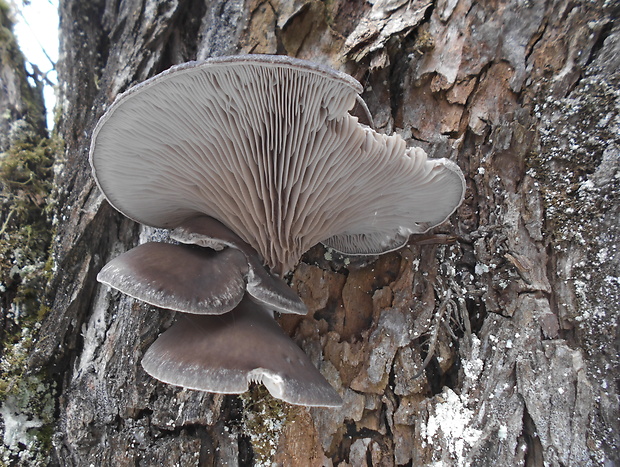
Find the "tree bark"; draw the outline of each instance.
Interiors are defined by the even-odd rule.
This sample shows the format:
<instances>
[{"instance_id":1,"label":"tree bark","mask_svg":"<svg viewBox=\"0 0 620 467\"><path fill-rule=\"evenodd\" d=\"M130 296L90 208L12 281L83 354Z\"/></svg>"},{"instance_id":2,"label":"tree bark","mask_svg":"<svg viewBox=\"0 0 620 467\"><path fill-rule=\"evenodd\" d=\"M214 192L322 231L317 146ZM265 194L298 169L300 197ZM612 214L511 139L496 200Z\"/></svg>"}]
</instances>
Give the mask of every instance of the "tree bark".
<instances>
[{"instance_id":1,"label":"tree bark","mask_svg":"<svg viewBox=\"0 0 620 467\"><path fill-rule=\"evenodd\" d=\"M520 465L610 465L619 462L618 361L619 245L618 216L620 125L619 99L620 39L617 4L551 0L476 2L472 0L297 1L221 0L210 1L61 1L61 61L59 65L62 113L58 129L67 147L59 176L58 223L54 249L53 305L43 324L29 365L32 371L44 368L56 383L57 419L49 462L54 465L323 465ZM281 323L344 398L342 409L309 409L278 403L257 388L243 397L214 395L175 388L152 380L139 365L144 351L173 318L173 313L146 305L96 284L96 274L107 261L146 239L163 235L120 216L104 201L91 176L87 153L93 126L118 93L176 63L213 56L247 53L281 53L314 60L347 72L360 80L378 132L397 133L432 156L454 159L467 175L467 199L450 221L398 251L377 258L347 259L318 246L307 253L289 279L311 311L307 317L281 317Z\"/></svg>"},{"instance_id":2,"label":"tree bark","mask_svg":"<svg viewBox=\"0 0 620 467\"><path fill-rule=\"evenodd\" d=\"M0 1L0 431L2 438L0 445L0 465L7 465L19 456L23 465L42 463L48 456L49 444L44 441L53 421L55 404L45 376L28 370L28 360L41 319L48 310L44 298L48 278L47 261L52 236L50 212L53 202L50 195L53 188L53 165L56 140L48 137L45 125L45 112L42 93L42 79L34 73L30 76L13 32L13 16L10 6Z\"/></svg>"}]
</instances>

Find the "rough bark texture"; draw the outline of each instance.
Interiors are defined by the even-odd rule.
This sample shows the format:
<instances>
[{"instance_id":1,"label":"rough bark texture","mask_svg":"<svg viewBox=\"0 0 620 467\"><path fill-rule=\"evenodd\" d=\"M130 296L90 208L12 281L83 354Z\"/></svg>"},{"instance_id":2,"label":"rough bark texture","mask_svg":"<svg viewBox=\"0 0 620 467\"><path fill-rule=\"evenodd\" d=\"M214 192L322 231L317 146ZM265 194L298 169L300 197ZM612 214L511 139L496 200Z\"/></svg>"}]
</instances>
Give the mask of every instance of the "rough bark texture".
<instances>
[{"instance_id":1,"label":"rough bark texture","mask_svg":"<svg viewBox=\"0 0 620 467\"><path fill-rule=\"evenodd\" d=\"M242 465L272 461L279 465L521 465L610 465L619 462L618 361L619 245L620 32L618 4L577 1L385 0L381 1L135 0L61 1L61 61L62 119L58 128L66 143L66 157L58 181L60 189L53 305L30 361L31 368L48 368L57 385L57 416L51 462L62 465ZM343 409L309 409L278 404L256 390L240 399L187 391L155 382L140 367L141 356L160 331L170 324L173 314L150 307L98 285L94 278L105 262L149 237L164 235L126 220L107 205L93 182L87 160L90 134L96 121L120 91L175 64L192 59L245 52L283 53L328 64L359 78L379 132L397 132L435 157L452 157L466 173L468 190L465 202L450 222L434 230L440 235L415 238L402 250L365 261L343 258L318 246L308 253L289 279L311 310L308 317L283 317L280 321L345 399Z\"/></svg>"},{"instance_id":2,"label":"rough bark texture","mask_svg":"<svg viewBox=\"0 0 620 467\"><path fill-rule=\"evenodd\" d=\"M16 126L27 124L34 132L44 132L45 124L45 114L41 92L41 89L33 88L29 85L23 57L12 31L13 24L12 13L9 7L2 2L0 6L0 142L0 152L7 151L12 141L18 137Z\"/></svg>"}]
</instances>

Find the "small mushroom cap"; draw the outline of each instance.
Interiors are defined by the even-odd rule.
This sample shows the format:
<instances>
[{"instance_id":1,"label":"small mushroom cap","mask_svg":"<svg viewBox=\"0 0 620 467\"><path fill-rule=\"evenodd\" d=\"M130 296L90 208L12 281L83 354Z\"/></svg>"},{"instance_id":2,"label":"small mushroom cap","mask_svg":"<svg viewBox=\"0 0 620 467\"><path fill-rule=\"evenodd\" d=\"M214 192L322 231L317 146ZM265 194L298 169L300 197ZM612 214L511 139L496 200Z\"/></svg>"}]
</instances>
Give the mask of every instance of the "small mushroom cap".
<instances>
[{"instance_id":1,"label":"small mushroom cap","mask_svg":"<svg viewBox=\"0 0 620 467\"><path fill-rule=\"evenodd\" d=\"M443 159L429 160L421 149L407 149L405 141L398 135L384 136L361 124L348 113L362 89L359 83L349 76L309 62L285 57L252 55L211 59L177 66L121 94L98 123L93 134L90 159L96 181L111 204L132 219L154 227L174 228L189 218L203 214L218 219L258 252L265 264L279 275L291 269L307 249L322 240L349 253L377 253L399 247L411 233L421 233L449 218L464 197L464 178L457 166Z\"/></svg>"},{"instance_id":2,"label":"small mushroom cap","mask_svg":"<svg viewBox=\"0 0 620 467\"><path fill-rule=\"evenodd\" d=\"M171 232L171 237L176 240L185 243L218 248L227 247L236 248L243 252L246 256L249 268L247 290L251 296L265 305L269 308L281 313L306 314L308 310L304 303L292 289L281 279L271 274L262 266L260 258L257 252L232 231L215 219L207 216L199 216L188 219Z\"/></svg>"},{"instance_id":3,"label":"small mushroom cap","mask_svg":"<svg viewBox=\"0 0 620 467\"><path fill-rule=\"evenodd\" d=\"M97 277L99 281L135 298L156 306L186 313L205 314L221 314L232 310L241 300L245 292L245 278L248 272L248 267L244 254L238 250L229 248L219 252L195 246L160 243L147 243L134 248L110 261L100 272Z\"/></svg>"},{"instance_id":4,"label":"small mushroom cap","mask_svg":"<svg viewBox=\"0 0 620 467\"><path fill-rule=\"evenodd\" d=\"M205 247L220 249L225 246L236 248L244 253L247 257L258 256L257 252L246 242L233 231L224 225L223 223L212 217L201 215L197 215L184 221L171 231L171 238L177 241L187 244L194 244Z\"/></svg>"},{"instance_id":5,"label":"small mushroom cap","mask_svg":"<svg viewBox=\"0 0 620 467\"><path fill-rule=\"evenodd\" d=\"M179 314L177 322L161 335L147 351L141 363L148 374L162 382L191 389L228 394L238 394L247 391L251 382L263 383L273 396L291 404L310 406L338 407L343 403L340 396L328 383L302 350L286 335L275 321L271 312L246 297L235 309L226 314L218 316L192 315Z\"/></svg>"},{"instance_id":6,"label":"small mushroom cap","mask_svg":"<svg viewBox=\"0 0 620 467\"><path fill-rule=\"evenodd\" d=\"M285 313L305 315L308 311L307 307L295 292L281 279L268 273L261 265L258 258L252 258L249 263L250 268L248 276L247 289L248 294L268 308L281 313Z\"/></svg>"}]
</instances>

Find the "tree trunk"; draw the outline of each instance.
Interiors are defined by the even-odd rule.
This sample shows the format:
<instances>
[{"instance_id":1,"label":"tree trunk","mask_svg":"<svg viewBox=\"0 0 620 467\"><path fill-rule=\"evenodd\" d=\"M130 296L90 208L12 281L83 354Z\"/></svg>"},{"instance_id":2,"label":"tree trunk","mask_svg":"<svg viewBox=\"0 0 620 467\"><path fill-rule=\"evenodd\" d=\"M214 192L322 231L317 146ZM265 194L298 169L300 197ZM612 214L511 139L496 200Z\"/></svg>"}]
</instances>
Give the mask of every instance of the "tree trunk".
<instances>
[{"instance_id":1,"label":"tree trunk","mask_svg":"<svg viewBox=\"0 0 620 467\"><path fill-rule=\"evenodd\" d=\"M53 202L50 196L53 186L53 164L56 140L47 137L41 79L27 73L24 59L12 31L13 24L11 8L0 1L0 431L2 435L0 446L0 465L9 465L19 454L24 465L44 462L49 456L49 443L43 441L53 422L55 403L45 375L28 371L28 360L41 319L47 311L44 295L49 276L47 259L52 236L49 213Z\"/></svg>"},{"instance_id":2,"label":"tree trunk","mask_svg":"<svg viewBox=\"0 0 620 467\"><path fill-rule=\"evenodd\" d=\"M611 465L619 460L618 361L619 243L620 141L620 30L617 4L552 0L477 2L472 0L280 1L237 0L95 1L61 1L61 61L59 65L62 114L58 129L67 147L57 181L59 189L51 310L44 320L29 364L32 372L44 369L55 385L57 415L49 461L55 465L302 465L479 465ZM161 234L122 217L105 202L91 175L87 157L93 125L119 92L179 62L238 53L280 53L317 61L350 73L361 82L378 132L401 134L410 144L424 148L431 157L453 158L467 175L466 200L450 221L396 252L363 260L342 257L318 245L307 253L289 279L311 311L307 317L284 316L279 321L344 398L342 409L308 409L279 403L258 388L241 397L215 395L181 389L154 381L139 366L143 352L175 316L100 286L94 277L107 261L144 240Z\"/></svg>"}]
</instances>

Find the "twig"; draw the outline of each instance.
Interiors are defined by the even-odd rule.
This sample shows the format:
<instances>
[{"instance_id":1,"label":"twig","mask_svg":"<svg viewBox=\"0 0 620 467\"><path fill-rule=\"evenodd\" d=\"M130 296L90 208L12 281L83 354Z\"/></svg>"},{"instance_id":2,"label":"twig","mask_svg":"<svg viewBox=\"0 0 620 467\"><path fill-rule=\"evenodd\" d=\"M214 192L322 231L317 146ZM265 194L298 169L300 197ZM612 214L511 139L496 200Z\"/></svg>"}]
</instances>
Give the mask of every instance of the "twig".
<instances>
[{"instance_id":1,"label":"twig","mask_svg":"<svg viewBox=\"0 0 620 467\"><path fill-rule=\"evenodd\" d=\"M12 216L16 210L15 208L12 208L9 212L0 230L0 237L5 232L8 225Z\"/></svg>"},{"instance_id":2,"label":"twig","mask_svg":"<svg viewBox=\"0 0 620 467\"><path fill-rule=\"evenodd\" d=\"M427 355L422 365L422 367L411 379L416 379L423 374L426 368L430 362L434 354L435 349L437 342L438 337L438 333L440 326L441 321L449 303L451 300L451 294L448 293L448 295L444 300L439 307L438 312L436 316L436 325L433 332L429 346Z\"/></svg>"}]
</instances>

